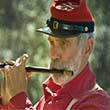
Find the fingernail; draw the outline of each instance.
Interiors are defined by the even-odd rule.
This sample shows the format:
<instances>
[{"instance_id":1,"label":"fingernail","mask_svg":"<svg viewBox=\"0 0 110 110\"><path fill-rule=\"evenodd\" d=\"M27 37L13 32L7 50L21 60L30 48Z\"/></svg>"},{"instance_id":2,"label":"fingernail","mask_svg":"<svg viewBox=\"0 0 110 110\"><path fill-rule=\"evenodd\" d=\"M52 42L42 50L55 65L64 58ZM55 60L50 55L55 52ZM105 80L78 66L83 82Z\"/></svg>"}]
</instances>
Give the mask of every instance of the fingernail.
<instances>
[{"instance_id":1,"label":"fingernail","mask_svg":"<svg viewBox=\"0 0 110 110\"><path fill-rule=\"evenodd\" d=\"M29 58L28 54L23 54L23 60L24 58L27 59Z\"/></svg>"}]
</instances>

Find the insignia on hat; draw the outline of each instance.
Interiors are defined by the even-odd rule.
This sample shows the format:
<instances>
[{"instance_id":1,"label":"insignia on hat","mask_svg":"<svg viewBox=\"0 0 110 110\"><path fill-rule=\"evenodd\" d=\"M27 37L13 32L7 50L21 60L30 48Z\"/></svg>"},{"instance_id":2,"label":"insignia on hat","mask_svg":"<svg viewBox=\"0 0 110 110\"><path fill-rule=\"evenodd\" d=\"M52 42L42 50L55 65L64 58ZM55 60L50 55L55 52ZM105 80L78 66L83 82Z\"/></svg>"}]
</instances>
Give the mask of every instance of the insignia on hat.
<instances>
[{"instance_id":1,"label":"insignia on hat","mask_svg":"<svg viewBox=\"0 0 110 110\"><path fill-rule=\"evenodd\" d=\"M56 29L57 30L59 26L59 22L57 21L53 21L53 29Z\"/></svg>"},{"instance_id":2,"label":"insignia on hat","mask_svg":"<svg viewBox=\"0 0 110 110\"><path fill-rule=\"evenodd\" d=\"M67 10L76 8L80 5L77 4L74 4L70 2L66 2L68 3L62 3L57 5L56 8L56 9L63 10Z\"/></svg>"},{"instance_id":3,"label":"insignia on hat","mask_svg":"<svg viewBox=\"0 0 110 110\"><path fill-rule=\"evenodd\" d=\"M88 27L86 25L85 29L86 33L88 31Z\"/></svg>"}]
</instances>

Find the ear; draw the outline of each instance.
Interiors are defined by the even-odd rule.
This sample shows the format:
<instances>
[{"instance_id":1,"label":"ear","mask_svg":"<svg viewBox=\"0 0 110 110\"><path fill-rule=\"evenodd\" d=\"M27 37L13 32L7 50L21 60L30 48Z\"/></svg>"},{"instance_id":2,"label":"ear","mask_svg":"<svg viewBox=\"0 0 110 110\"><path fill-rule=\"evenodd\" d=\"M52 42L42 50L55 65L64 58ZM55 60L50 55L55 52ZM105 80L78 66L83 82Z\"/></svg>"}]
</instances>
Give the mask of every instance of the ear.
<instances>
[{"instance_id":1,"label":"ear","mask_svg":"<svg viewBox=\"0 0 110 110\"><path fill-rule=\"evenodd\" d=\"M86 42L84 46L84 52L83 53L85 58L89 58L90 55L93 49L94 42L93 38L89 38Z\"/></svg>"}]
</instances>

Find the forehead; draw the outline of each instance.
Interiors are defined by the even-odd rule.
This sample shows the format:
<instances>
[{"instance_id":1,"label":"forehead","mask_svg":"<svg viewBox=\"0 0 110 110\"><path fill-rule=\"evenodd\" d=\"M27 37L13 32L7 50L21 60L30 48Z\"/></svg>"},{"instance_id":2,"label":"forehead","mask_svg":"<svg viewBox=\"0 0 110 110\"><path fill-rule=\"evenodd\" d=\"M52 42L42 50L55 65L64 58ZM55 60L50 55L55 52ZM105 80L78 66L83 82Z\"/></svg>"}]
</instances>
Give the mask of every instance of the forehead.
<instances>
[{"instance_id":1,"label":"forehead","mask_svg":"<svg viewBox=\"0 0 110 110\"><path fill-rule=\"evenodd\" d=\"M74 42L72 41L76 42L78 38L74 36L75 37L67 38L61 38L50 36L48 38L49 41L66 41L64 42L68 41L66 42L70 41L68 42Z\"/></svg>"}]
</instances>

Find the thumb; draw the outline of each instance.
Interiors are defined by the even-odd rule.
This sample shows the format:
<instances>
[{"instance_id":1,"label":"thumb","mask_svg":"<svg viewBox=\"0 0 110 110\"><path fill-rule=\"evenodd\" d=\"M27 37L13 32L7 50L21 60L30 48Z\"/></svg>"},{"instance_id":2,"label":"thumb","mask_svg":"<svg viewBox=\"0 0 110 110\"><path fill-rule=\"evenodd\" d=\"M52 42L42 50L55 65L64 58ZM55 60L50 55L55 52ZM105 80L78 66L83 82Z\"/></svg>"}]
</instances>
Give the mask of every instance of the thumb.
<instances>
[{"instance_id":1,"label":"thumb","mask_svg":"<svg viewBox=\"0 0 110 110\"><path fill-rule=\"evenodd\" d=\"M15 65L17 66L21 66L19 65L24 66L25 66L26 61L29 59L29 58L28 54L24 54L16 60Z\"/></svg>"},{"instance_id":2,"label":"thumb","mask_svg":"<svg viewBox=\"0 0 110 110\"><path fill-rule=\"evenodd\" d=\"M27 72L27 77L30 78L32 77L32 72Z\"/></svg>"},{"instance_id":3,"label":"thumb","mask_svg":"<svg viewBox=\"0 0 110 110\"><path fill-rule=\"evenodd\" d=\"M29 55L27 54L23 54L22 58L23 62L24 65L28 59L29 61Z\"/></svg>"}]
</instances>

